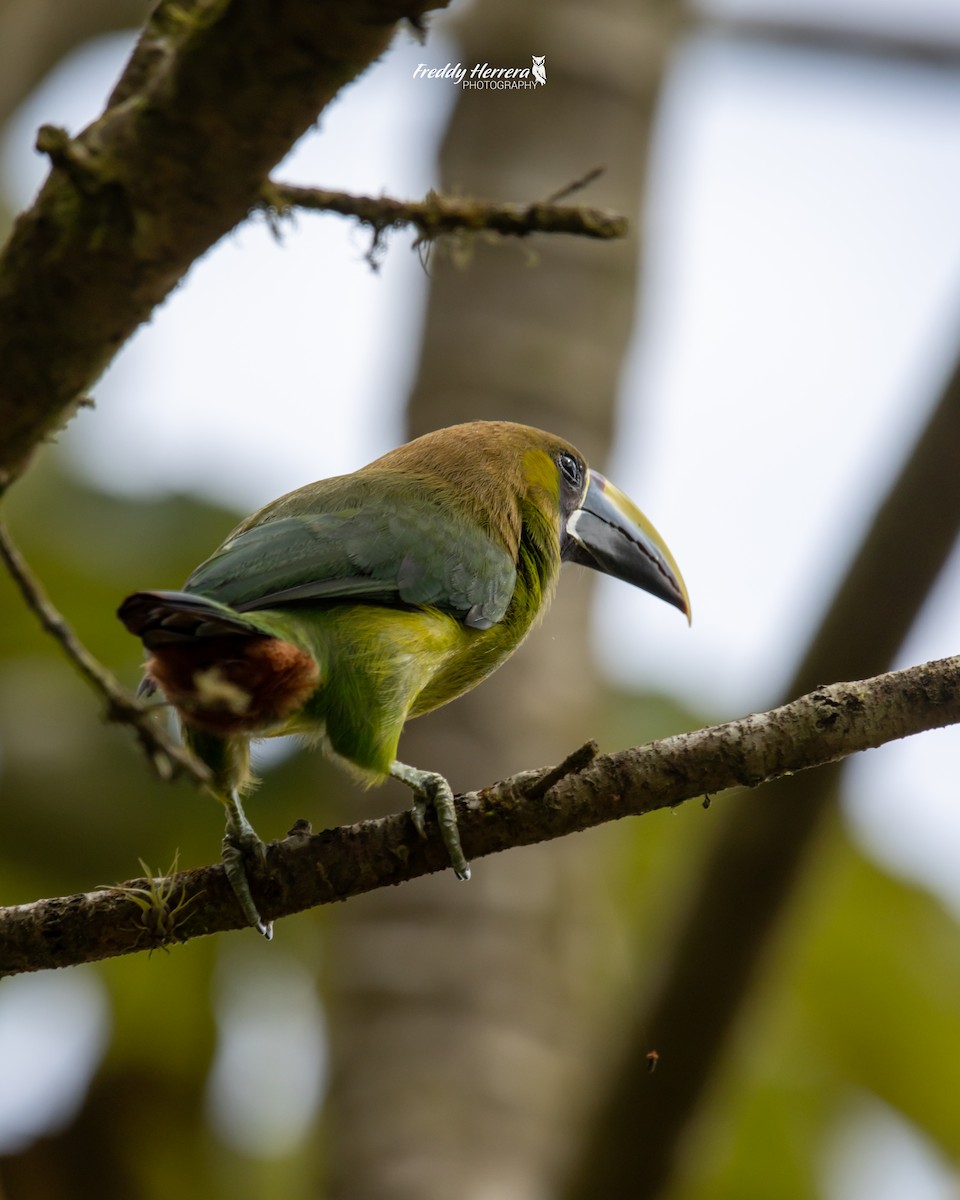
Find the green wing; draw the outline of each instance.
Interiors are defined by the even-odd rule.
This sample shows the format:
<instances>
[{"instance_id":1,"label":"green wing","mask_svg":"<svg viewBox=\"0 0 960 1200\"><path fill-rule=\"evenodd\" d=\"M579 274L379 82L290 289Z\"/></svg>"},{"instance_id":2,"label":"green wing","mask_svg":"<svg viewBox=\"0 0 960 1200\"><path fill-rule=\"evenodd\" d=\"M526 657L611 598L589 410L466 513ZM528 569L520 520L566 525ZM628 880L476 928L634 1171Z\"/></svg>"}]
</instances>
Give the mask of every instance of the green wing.
<instances>
[{"instance_id":1,"label":"green wing","mask_svg":"<svg viewBox=\"0 0 960 1200\"><path fill-rule=\"evenodd\" d=\"M473 628L486 629L502 620L513 595L516 579L515 563L504 547L429 495L384 495L382 487L366 497L349 496L350 503L323 512L324 490L317 484L313 497L304 490L300 504L285 500L269 507L252 526L243 527L189 577L185 589L211 598L240 612L351 599L394 606L431 606L449 612ZM294 515L281 515L294 508L304 509Z\"/></svg>"}]
</instances>

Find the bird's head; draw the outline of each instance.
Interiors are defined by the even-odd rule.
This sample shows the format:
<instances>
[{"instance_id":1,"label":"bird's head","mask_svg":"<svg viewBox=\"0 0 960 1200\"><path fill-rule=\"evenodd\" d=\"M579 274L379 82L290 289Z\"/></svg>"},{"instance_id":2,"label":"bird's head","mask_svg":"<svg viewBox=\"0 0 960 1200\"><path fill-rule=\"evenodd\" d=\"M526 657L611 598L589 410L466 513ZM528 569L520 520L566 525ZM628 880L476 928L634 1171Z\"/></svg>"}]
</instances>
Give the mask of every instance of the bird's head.
<instances>
[{"instance_id":1,"label":"bird's head","mask_svg":"<svg viewBox=\"0 0 960 1200\"><path fill-rule=\"evenodd\" d=\"M589 468L581 454L565 440L530 426L501 421L477 422L448 427L417 439L387 456L392 466L445 481L457 503L481 521L516 557L523 534L531 535L531 521L539 524L539 537L559 548L559 560L587 566L632 584L672 604L690 618L690 603L681 573L663 539L635 504L600 473Z\"/></svg>"}]
</instances>

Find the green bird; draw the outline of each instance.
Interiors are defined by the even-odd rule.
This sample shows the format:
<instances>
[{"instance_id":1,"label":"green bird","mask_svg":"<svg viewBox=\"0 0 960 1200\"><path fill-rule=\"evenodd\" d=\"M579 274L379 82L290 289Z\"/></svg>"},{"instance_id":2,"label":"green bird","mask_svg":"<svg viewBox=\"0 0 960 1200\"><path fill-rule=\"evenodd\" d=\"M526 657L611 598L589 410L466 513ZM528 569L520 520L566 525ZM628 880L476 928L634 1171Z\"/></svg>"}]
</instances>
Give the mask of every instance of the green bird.
<instances>
[{"instance_id":1,"label":"green bird","mask_svg":"<svg viewBox=\"0 0 960 1200\"><path fill-rule=\"evenodd\" d=\"M451 786L441 775L399 762L396 748L405 723L469 691L507 659L550 605L562 562L579 563L626 581L690 614L686 589L673 557L653 527L627 497L587 465L578 451L561 438L521 424L477 421L432 432L394 450L354 473L318 481L281 497L242 522L215 553L192 573L181 591L136 592L124 600L117 615L149 652L142 691L161 692L178 713L186 746L210 769L212 787L228 812L222 859L246 920L270 937L251 896L243 856L265 849L243 812L241 796L250 786L250 738L302 733L370 785L393 775L414 790L413 824L424 837L426 809L433 807L455 873L464 880L471 874L460 843Z\"/></svg>"}]
</instances>

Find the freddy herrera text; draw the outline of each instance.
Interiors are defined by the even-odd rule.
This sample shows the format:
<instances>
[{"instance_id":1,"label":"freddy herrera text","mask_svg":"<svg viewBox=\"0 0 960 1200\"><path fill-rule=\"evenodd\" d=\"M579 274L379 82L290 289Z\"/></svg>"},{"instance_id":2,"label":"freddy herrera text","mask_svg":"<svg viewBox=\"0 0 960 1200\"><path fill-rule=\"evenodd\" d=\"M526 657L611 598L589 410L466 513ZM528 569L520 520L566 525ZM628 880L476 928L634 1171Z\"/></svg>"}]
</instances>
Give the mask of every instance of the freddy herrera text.
<instances>
[{"instance_id":1,"label":"freddy herrera text","mask_svg":"<svg viewBox=\"0 0 960 1200\"><path fill-rule=\"evenodd\" d=\"M490 81L485 86L496 86L495 81L514 81L509 86L537 86L537 82L532 78L531 67L492 67L487 63L477 63L469 70L459 62L455 64L449 63L442 67L432 68L422 63L417 65L413 73L413 78L448 80L463 86L482 86L485 81Z\"/></svg>"}]
</instances>

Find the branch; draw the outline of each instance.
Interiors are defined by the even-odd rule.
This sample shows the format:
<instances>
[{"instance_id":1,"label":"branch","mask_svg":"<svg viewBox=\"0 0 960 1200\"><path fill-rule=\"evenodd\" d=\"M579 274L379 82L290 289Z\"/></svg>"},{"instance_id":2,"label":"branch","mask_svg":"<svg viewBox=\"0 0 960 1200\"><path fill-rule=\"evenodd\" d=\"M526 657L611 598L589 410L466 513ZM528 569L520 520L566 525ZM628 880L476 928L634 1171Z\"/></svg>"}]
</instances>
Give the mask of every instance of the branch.
<instances>
[{"instance_id":1,"label":"branch","mask_svg":"<svg viewBox=\"0 0 960 1200\"><path fill-rule=\"evenodd\" d=\"M508 848L549 840L630 815L640 815L740 786L750 787L907 736L960 721L960 656L856 682L824 686L778 709L595 758L591 745L575 753L560 769L528 771L457 800L462 842L474 860ZM219 864L163 878L132 881L124 887L47 900L0 910L0 975L93 961L242 926L244 922ZM427 841L418 841L406 812L313 835L302 821L285 840L269 845L265 877L253 881L254 898L265 918L274 919L448 868L446 857L434 826ZM143 899L156 897L154 908L145 913Z\"/></svg>"},{"instance_id":2,"label":"branch","mask_svg":"<svg viewBox=\"0 0 960 1200\"><path fill-rule=\"evenodd\" d=\"M75 138L47 127L39 140L53 167L34 205L18 219L0 258L0 425L0 484L21 473L34 447L62 426L117 350L177 284L195 260L248 214L268 173L344 85L386 50L398 21L405 17L418 25L425 10L443 6L443 0L197 0L160 0L102 116Z\"/></svg>"},{"instance_id":3,"label":"branch","mask_svg":"<svg viewBox=\"0 0 960 1200\"><path fill-rule=\"evenodd\" d=\"M418 243L432 241L444 234L487 231L504 235L524 237L534 233L569 234L602 239L622 238L628 233L627 217L596 208L557 204L554 198L528 205L502 204L471 198L444 197L432 191L421 201L401 201L384 197L361 196L270 181L261 190L261 203L269 212L283 215L293 208L330 212L353 217L372 228L377 238L387 229L413 225L418 233ZM583 184L579 181L558 195L564 195Z\"/></svg>"},{"instance_id":4,"label":"branch","mask_svg":"<svg viewBox=\"0 0 960 1200\"><path fill-rule=\"evenodd\" d=\"M104 700L106 720L130 725L134 730L151 766L161 780L168 781L180 775L185 776L204 787L211 777L207 768L167 735L155 722L155 709L140 704L86 648L54 605L10 538L4 525L0 522L0 556L28 606L38 618L42 627L57 641L80 675Z\"/></svg>"}]
</instances>

